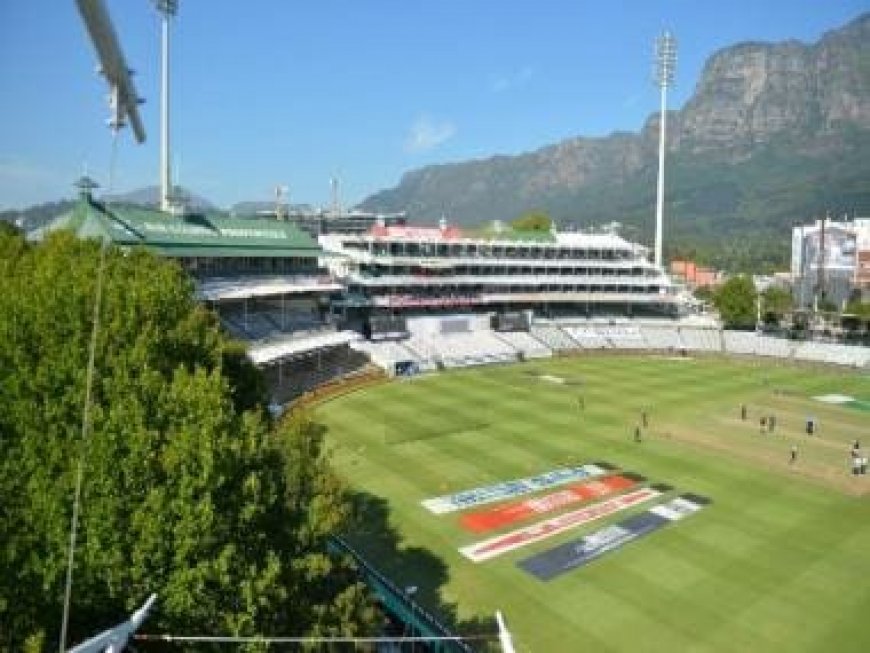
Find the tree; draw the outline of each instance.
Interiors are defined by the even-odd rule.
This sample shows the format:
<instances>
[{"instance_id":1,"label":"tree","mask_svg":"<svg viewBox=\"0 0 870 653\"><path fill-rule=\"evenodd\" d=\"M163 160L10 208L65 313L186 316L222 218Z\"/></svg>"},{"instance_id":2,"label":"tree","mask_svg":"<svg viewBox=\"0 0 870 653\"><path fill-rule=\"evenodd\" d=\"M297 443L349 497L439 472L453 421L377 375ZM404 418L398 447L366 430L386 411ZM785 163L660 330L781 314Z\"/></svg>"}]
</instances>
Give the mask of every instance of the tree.
<instances>
[{"instance_id":1,"label":"tree","mask_svg":"<svg viewBox=\"0 0 870 653\"><path fill-rule=\"evenodd\" d=\"M794 301L792 295L788 290L770 285L762 294L761 299L762 318L765 324L780 324L784 316L792 310L794 305Z\"/></svg>"},{"instance_id":2,"label":"tree","mask_svg":"<svg viewBox=\"0 0 870 653\"><path fill-rule=\"evenodd\" d=\"M714 297L714 303L725 325L731 328L745 328L753 326L756 320L756 292L754 284L750 276L740 275L731 278L720 287Z\"/></svg>"},{"instance_id":3,"label":"tree","mask_svg":"<svg viewBox=\"0 0 870 653\"><path fill-rule=\"evenodd\" d=\"M39 246L28 246L18 235L0 236L0 622L0 651L16 651L58 641L76 465L86 451L69 639L78 642L127 616L151 591L159 594L159 607L148 623L150 631L251 635L369 633L375 618L367 593L346 564L325 554L326 537L343 524L347 511L339 482L331 472L317 426L305 415L293 415L275 426L261 404L254 370L222 334L213 315L193 300L192 285L178 266L141 251L108 250L93 389L92 428L86 444L80 441L88 351L100 254L100 245L57 233Z\"/></svg>"},{"instance_id":4,"label":"tree","mask_svg":"<svg viewBox=\"0 0 870 653\"><path fill-rule=\"evenodd\" d=\"M857 316L863 319L870 319L870 302L863 302L858 299L853 299L846 305L845 313Z\"/></svg>"},{"instance_id":5,"label":"tree","mask_svg":"<svg viewBox=\"0 0 870 653\"><path fill-rule=\"evenodd\" d=\"M538 210L534 210L523 214L511 222L511 226L518 231L537 231L548 232L551 230L553 222L547 212Z\"/></svg>"}]
</instances>

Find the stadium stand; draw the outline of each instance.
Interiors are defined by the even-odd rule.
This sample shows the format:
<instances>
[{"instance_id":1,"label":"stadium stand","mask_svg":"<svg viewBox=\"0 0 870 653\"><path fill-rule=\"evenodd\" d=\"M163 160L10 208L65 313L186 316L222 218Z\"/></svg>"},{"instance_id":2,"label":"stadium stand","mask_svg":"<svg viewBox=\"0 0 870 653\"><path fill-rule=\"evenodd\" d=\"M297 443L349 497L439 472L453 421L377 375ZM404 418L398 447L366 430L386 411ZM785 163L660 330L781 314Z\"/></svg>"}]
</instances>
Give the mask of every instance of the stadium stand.
<instances>
[{"instance_id":1,"label":"stadium stand","mask_svg":"<svg viewBox=\"0 0 870 653\"><path fill-rule=\"evenodd\" d=\"M301 354L342 346L360 339L360 335L351 331L324 331L311 334L291 336L286 338L267 342L251 344L248 351L248 357L257 365L272 363L279 360L292 358Z\"/></svg>"},{"instance_id":2,"label":"stadium stand","mask_svg":"<svg viewBox=\"0 0 870 653\"><path fill-rule=\"evenodd\" d=\"M471 331L473 332L444 334L430 333L413 333L407 343L408 348L417 353L422 361L442 365L446 367L460 367L512 361L517 361L517 351L512 347L498 338L494 333L485 331Z\"/></svg>"},{"instance_id":3,"label":"stadium stand","mask_svg":"<svg viewBox=\"0 0 870 653\"><path fill-rule=\"evenodd\" d=\"M614 325L610 324L599 324L595 328L600 336L610 342L612 348L625 350L632 349L643 349L647 348L647 344L638 326L629 324Z\"/></svg>"},{"instance_id":4,"label":"stadium stand","mask_svg":"<svg viewBox=\"0 0 870 653\"><path fill-rule=\"evenodd\" d=\"M592 325L581 326L564 324L563 329L584 349L607 349L612 348L612 342L598 332L598 330Z\"/></svg>"},{"instance_id":5,"label":"stadium stand","mask_svg":"<svg viewBox=\"0 0 870 653\"><path fill-rule=\"evenodd\" d=\"M545 346L554 352L575 350L579 347L579 343L575 340L557 324L552 324L548 322L534 322L531 327L531 334Z\"/></svg>"},{"instance_id":6,"label":"stadium stand","mask_svg":"<svg viewBox=\"0 0 870 653\"><path fill-rule=\"evenodd\" d=\"M521 331L505 331L503 332L498 332L496 336L513 348L525 358L542 358L551 357L553 354L552 350L546 346L540 341L527 332Z\"/></svg>"},{"instance_id":7,"label":"stadium stand","mask_svg":"<svg viewBox=\"0 0 870 653\"><path fill-rule=\"evenodd\" d=\"M374 363L390 373L394 373L396 363L412 362L419 365L423 362L416 354L399 342L387 340L376 342L361 340L351 344L352 348L369 356Z\"/></svg>"},{"instance_id":8,"label":"stadium stand","mask_svg":"<svg viewBox=\"0 0 870 653\"><path fill-rule=\"evenodd\" d=\"M300 352L294 357L279 364L267 365L262 367L272 396L271 401L273 405L281 406L313 390L327 382L361 373L370 365L368 356L355 350L347 343L316 351Z\"/></svg>"}]
</instances>

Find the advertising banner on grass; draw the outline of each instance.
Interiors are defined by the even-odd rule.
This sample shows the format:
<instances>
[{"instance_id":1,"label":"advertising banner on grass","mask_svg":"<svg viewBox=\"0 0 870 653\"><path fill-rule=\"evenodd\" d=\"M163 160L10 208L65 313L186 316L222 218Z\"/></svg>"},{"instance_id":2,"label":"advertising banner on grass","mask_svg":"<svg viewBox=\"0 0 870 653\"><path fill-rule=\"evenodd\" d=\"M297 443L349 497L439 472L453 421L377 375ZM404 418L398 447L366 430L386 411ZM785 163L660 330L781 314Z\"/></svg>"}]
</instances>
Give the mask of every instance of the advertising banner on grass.
<instances>
[{"instance_id":1,"label":"advertising banner on grass","mask_svg":"<svg viewBox=\"0 0 870 653\"><path fill-rule=\"evenodd\" d=\"M586 564L604 555L667 525L693 514L709 503L708 499L694 495L684 495L659 505L655 506L644 512L626 519L614 525L608 526L575 541L554 548L516 563L520 568L541 580L547 581Z\"/></svg>"},{"instance_id":2,"label":"advertising banner on grass","mask_svg":"<svg viewBox=\"0 0 870 653\"><path fill-rule=\"evenodd\" d=\"M539 491L585 479L605 474L608 470L600 464L588 464L583 466L557 469L536 476L507 481L422 501L422 505L435 514L443 514Z\"/></svg>"},{"instance_id":3,"label":"advertising banner on grass","mask_svg":"<svg viewBox=\"0 0 870 653\"><path fill-rule=\"evenodd\" d=\"M464 556L476 563L488 560L502 554L580 526L601 518L632 507L662 495L662 491L650 487L640 489L512 531L459 549Z\"/></svg>"},{"instance_id":4,"label":"advertising banner on grass","mask_svg":"<svg viewBox=\"0 0 870 653\"><path fill-rule=\"evenodd\" d=\"M460 523L465 529L479 533L495 530L536 516L556 511L567 506L603 497L627 490L637 485L643 478L635 475L622 474L608 476L598 479L571 485L559 491L542 496L506 504L486 510L464 514L460 519Z\"/></svg>"}]
</instances>

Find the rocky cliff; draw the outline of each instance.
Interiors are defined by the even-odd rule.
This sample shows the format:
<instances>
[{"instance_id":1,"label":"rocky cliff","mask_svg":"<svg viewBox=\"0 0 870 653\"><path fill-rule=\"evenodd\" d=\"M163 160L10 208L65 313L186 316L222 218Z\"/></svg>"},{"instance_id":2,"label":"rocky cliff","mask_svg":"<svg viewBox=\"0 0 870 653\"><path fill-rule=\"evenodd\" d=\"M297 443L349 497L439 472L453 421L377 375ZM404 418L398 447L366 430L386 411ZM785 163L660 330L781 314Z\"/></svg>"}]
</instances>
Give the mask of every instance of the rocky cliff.
<instances>
[{"instance_id":1,"label":"rocky cliff","mask_svg":"<svg viewBox=\"0 0 870 653\"><path fill-rule=\"evenodd\" d=\"M668 176L667 210L673 235L702 240L740 229L782 230L787 224L826 210L870 213L870 36L870 12L813 43L743 43L719 51L709 58L692 96L681 110L668 113L668 146L673 155ZM405 174L396 188L379 192L362 203L370 210L408 210L415 219L428 220L444 215L465 225L495 218L509 219L531 208L548 210L557 220L589 224L618 220L634 226L637 237L648 237L653 211L659 115L653 114L639 133L616 133L603 138L574 138L521 155L426 167Z\"/></svg>"}]
</instances>

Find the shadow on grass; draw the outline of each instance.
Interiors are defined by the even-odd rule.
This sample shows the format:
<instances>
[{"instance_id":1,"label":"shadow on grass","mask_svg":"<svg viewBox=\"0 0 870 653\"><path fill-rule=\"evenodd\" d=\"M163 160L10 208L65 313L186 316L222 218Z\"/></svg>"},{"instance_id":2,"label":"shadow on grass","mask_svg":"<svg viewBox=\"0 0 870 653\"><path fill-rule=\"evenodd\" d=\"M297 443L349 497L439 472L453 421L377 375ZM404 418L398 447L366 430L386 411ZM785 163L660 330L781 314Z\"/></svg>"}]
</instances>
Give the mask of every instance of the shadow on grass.
<instances>
[{"instance_id":1,"label":"shadow on grass","mask_svg":"<svg viewBox=\"0 0 870 653\"><path fill-rule=\"evenodd\" d=\"M497 641L497 625L494 617L459 620L457 604L445 602L441 596L441 590L449 579L449 569L445 562L430 551L418 546L402 547L402 536L389 522L390 509L387 501L381 497L365 492L355 491L348 494L353 510L353 518L345 539L366 558L368 562L400 588L417 588L412 591L414 601L437 618L452 633L469 639L468 643L475 651L488 652L501 650Z\"/></svg>"}]
</instances>

